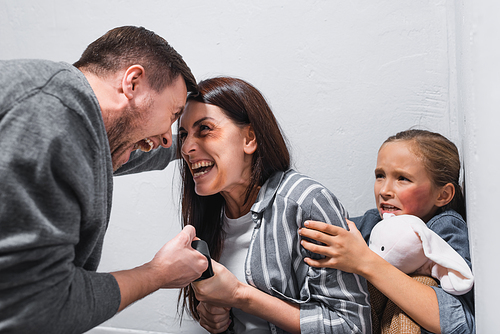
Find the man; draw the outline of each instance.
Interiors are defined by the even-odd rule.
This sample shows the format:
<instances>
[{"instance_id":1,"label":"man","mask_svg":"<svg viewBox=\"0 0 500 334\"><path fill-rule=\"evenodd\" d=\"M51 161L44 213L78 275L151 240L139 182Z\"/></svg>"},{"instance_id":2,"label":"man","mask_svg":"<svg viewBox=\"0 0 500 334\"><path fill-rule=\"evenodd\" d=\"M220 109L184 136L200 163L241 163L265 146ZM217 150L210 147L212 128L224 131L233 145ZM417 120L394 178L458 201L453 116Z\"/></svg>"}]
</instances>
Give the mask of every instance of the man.
<instances>
[{"instance_id":1,"label":"man","mask_svg":"<svg viewBox=\"0 0 500 334\"><path fill-rule=\"evenodd\" d=\"M175 156L175 150L168 148L172 145L171 125L182 112L188 91L196 93L196 82L190 70L181 57L164 39L141 27L121 27L110 31L90 45L74 65L38 60L0 61L0 227L0 333L81 333L105 321L131 303L161 288L177 288L185 286L201 275L208 265L205 257L189 246L196 235L193 227L188 227L162 247L151 262L130 270L111 273L97 273L104 235L107 227L111 208L113 172L119 174L164 168ZM133 152L138 149L146 152Z\"/></svg>"}]
</instances>

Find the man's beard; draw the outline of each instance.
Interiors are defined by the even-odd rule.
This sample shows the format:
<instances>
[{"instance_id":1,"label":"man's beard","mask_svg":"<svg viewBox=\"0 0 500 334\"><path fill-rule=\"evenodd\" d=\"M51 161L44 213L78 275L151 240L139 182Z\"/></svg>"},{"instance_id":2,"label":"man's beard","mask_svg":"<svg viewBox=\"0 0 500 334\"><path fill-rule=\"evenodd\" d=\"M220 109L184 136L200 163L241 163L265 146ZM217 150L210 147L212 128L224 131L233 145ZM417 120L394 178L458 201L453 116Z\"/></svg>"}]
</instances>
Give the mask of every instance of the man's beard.
<instances>
[{"instance_id":1,"label":"man's beard","mask_svg":"<svg viewBox=\"0 0 500 334\"><path fill-rule=\"evenodd\" d=\"M110 125L107 131L108 138L113 166L113 171L116 171L120 166L117 160L124 151L131 146L133 142L128 138L130 133L133 129L132 124L132 120L130 115L125 115L117 121Z\"/></svg>"},{"instance_id":2,"label":"man's beard","mask_svg":"<svg viewBox=\"0 0 500 334\"><path fill-rule=\"evenodd\" d=\"M153 100L151 98L146 101L145 106L130 106L125 109L119 119L113 123L106 126L107 133L110 149L113 167L113 171L116 171L121 165L117 159L138 140L132 139L132 133L139 128L141 123L142 123L149 113L153 104Z\"/></svg>"}]
</instances>

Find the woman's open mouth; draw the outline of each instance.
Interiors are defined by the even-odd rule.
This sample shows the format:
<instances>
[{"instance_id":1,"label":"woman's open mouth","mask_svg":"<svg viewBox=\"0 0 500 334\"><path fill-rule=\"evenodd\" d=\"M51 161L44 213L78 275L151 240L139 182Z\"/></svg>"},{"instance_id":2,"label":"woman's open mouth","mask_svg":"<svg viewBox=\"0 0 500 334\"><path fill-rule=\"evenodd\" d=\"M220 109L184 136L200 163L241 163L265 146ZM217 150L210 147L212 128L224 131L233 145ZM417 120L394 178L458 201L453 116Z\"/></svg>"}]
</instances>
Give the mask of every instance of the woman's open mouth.
<instances>
[{"instance_id":1,"label":"woman's open mouth","mask_svg":"<svg viewBox=\"0 0 500 334\"><path fill-rule=\"evenodd\" d=\"M191 167L193 175L193 179L201 176L207 173L213 168L214 162L208 161L202 161L191 164Z\"/></svg>"}]
</instances>

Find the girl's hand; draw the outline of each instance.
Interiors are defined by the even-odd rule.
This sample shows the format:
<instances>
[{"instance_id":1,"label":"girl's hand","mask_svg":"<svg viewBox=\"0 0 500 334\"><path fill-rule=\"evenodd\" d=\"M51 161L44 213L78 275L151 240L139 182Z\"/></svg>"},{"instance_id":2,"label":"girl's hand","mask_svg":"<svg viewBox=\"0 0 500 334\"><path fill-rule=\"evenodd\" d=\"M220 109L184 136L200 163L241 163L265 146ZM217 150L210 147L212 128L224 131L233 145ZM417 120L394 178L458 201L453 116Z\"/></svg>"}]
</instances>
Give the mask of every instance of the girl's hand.
<instances>
[{"instance_id":1,"label":"girl's hand","mask_svg":"<svg viewBox=\"0 0 500 334\"><path fill-rule=\"evenodd\" d=\"M349 231L337 226L315 221L306 221L303 228L298 231L300 236L318 241L325 245L319 245L302 239L301 244L305 249L318 254L326 256L324 259L316 260L309 258L303 259L307 264L313 267L327 267L362 275L363 268L368 262L370 257L375 253L370 250L367 245L361 234L353 222L347 220Z\"/></svg>"},{"instance_id":2,"label":"girl's hand","mask_svg":"<svg viewBox=\"0 0 500 334\"><path fill-rule=\"evenodd\" d=\"M200 320L199 322L201 326L211 333L220 333L226 330L229 326L231 321L230 316L230 308L219 307L201 301L197 307L198 314L200 315Z\"/></svg>"},{"instance_id":3,"label":"girl's hand","mask_svg":"<svg viewBox=\"0 0 500 334\"><path fill-rule=\"evenodd\" d=\"M241 282L226 268L212 259L212 268L214 272L214 276L210 278L203 280L191 283L197 299L201 302L209 303L215 306L226 308L236 307L239 308L241 301L242 293L248 285Z\"/></svg>"}]
</instances>

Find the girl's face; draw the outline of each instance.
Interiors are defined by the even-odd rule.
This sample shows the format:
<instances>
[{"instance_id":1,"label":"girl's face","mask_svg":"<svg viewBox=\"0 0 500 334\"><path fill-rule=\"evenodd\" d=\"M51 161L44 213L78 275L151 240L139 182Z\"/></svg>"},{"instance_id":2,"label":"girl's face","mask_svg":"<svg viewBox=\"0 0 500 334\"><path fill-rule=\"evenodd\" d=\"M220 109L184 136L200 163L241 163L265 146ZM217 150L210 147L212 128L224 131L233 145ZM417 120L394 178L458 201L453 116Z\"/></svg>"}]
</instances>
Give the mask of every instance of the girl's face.
<instances>
[{"instance_id":1,"label":"girl's face","mask_svg":"<svg viewBox=\"0 0 500 334\"><path fill-rule=\"evenodd\" d=\"M182 143L181 150L182 156L190 168L195 184L195 192L201 196L213 195L220 192L224 196L238 196L245 193L250 182L252 155L256 148L253 133L250 126L239 127L227 117L219 107L190 100L186 105L185 110L180 119L179 135Z\"/></svg>"},{"instance_id":2,"label":"girl's face","mask_svg":"<svg viewBox=\"0 0 500 334\"><path fill-rule=\"evenodd\" d=\"M384 144L379 151L375 173L376 179L374 189L377 207L382 218L384 213L392 213L396 215L407 214L415 215L426 222L433 216L438 208L438 198L441 190L434 186L420 158L410 151L408 141L397 141Z\"/></svg>"}]
</instances>

